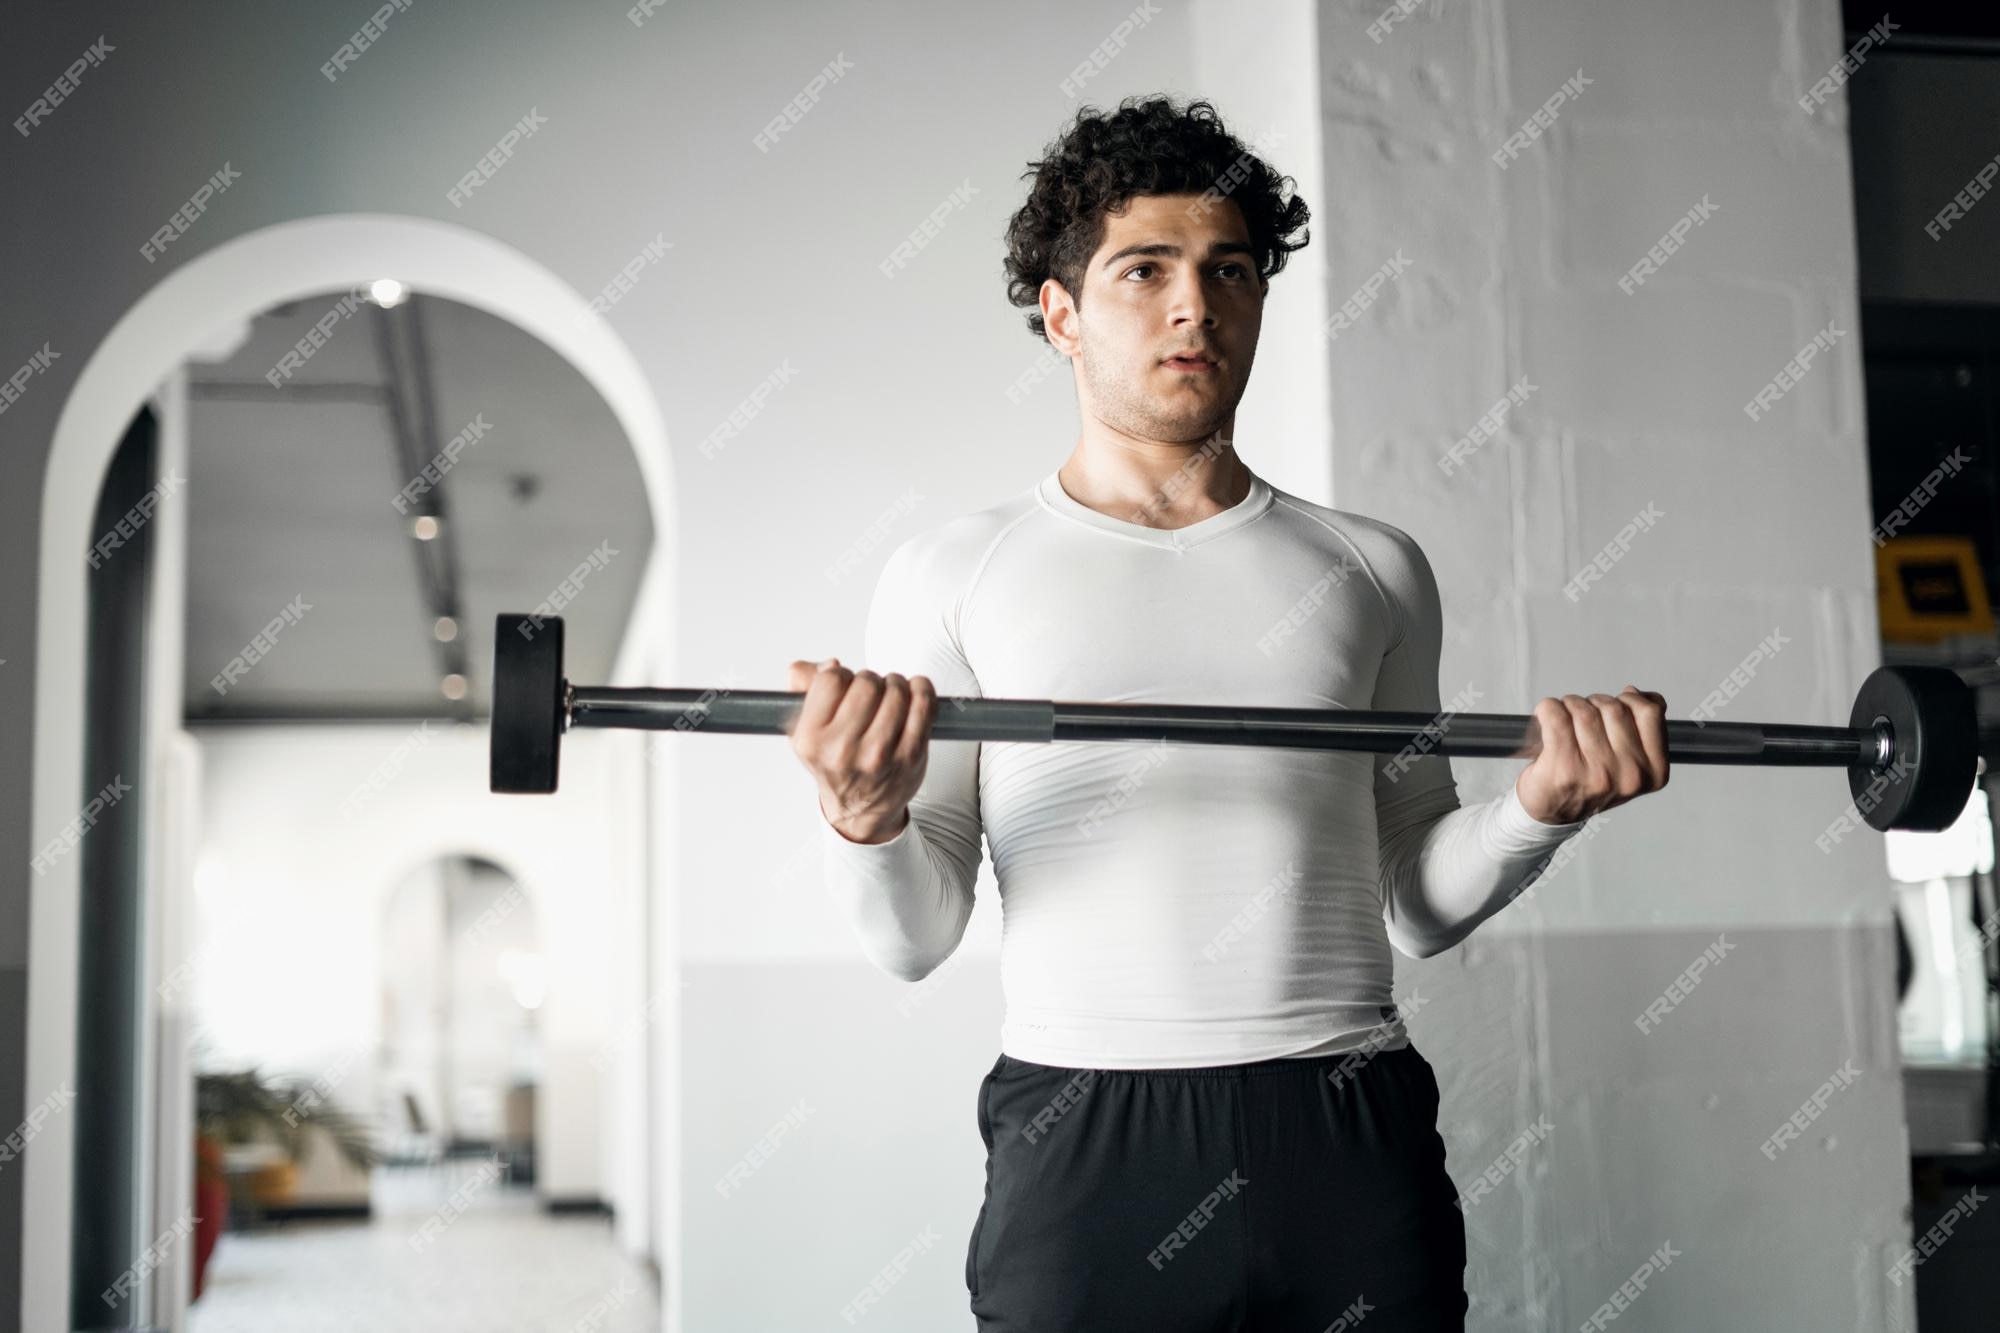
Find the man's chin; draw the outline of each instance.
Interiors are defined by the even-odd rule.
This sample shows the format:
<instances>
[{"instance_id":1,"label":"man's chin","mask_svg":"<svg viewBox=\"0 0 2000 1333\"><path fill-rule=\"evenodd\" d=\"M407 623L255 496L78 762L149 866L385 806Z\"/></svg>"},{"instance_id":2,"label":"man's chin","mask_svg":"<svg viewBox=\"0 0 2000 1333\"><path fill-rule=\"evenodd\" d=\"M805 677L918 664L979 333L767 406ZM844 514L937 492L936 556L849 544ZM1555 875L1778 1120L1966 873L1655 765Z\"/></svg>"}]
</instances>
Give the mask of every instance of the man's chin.
<instances>
[{"instance_id":1,"label":"man's chin","mask_svg":"<svg viewBox=\"0 0 2000 1333\"><path fill-rule=\"evenodd\" d=\"M1165 442L1192 445L1199 445L1218 438L1223 419L1218 418L1212 421L1172 419L1158 421L1146 432L1151 438Z\"/></svg>"},{"instance_id":2,"label":"man's chin","mask_svg":"<svg viewBox=\"0 0 2000 1333\"><path fill-rule=\"evenodd\" d=\"M1228 418L1228 412L1215 403L1205 403L1184 411L1165 410L1155 417L1154 424L1160 429L1157 438L1194 442L1214 434Z\"/></svg>"}]
</instances>

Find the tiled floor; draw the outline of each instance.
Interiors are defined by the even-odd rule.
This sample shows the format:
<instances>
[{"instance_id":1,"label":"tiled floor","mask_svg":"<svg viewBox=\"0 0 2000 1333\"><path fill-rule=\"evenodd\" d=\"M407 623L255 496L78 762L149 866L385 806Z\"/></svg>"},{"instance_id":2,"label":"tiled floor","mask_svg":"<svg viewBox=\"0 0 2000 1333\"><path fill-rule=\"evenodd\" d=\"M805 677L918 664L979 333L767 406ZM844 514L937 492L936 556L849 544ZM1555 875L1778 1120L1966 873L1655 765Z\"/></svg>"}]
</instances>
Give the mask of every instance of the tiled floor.
<instances>
[{"instance_id":1,"label":"tiled floor","mask_svg":"<svg viewBox=\"0 0 2000 1333\"><path fill-rule=\"evenodd\" d=\"M377 1173L375 1218L367 1222L304 1222L222 1236L211 1263L206 1291L189 1313L188 1333L372 1333L651 1333L660 1326L654 1286L641 1265L619 1252L608 1220L600 1217L550 1217L530 1194L475 1179L480 1164L462 1163L432 1171Z\"/></svg>"}]
</instances>

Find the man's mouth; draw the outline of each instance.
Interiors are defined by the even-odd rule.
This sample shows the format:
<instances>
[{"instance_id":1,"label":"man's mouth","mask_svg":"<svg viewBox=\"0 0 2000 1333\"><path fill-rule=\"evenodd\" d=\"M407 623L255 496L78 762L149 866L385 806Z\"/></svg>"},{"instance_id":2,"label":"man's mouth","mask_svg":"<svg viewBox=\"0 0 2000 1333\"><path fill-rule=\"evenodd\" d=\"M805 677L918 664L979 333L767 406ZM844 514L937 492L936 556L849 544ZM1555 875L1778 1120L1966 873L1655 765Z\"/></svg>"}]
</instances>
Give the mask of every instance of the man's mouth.
<instances>
[{"instance_id":1,"label":"man's mouth","mask_svg":"<svg viewBox=\"0 0 2000 1333\"><path fill-rule=\"evenodd\" d=\"M1217 363L1211 358L1200 355L1178 356L1166 359L1162 364L1177 371L1196 373L1214 371Z\"/></svg>"}]
</instances>

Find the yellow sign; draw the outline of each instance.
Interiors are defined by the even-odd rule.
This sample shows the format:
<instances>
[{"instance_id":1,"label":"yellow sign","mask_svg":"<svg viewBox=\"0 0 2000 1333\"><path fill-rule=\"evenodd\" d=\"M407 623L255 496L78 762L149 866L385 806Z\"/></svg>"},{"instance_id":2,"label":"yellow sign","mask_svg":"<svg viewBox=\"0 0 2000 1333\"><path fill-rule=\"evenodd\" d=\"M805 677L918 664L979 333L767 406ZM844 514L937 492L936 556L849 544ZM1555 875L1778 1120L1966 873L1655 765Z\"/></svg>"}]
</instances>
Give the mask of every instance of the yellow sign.
<instances>
[{"instance_id":1,"label":"yellow sign","mask_svg":"<svg viewBox=\"0 0 2000 1333\"><path fill-rule=\"evenodd\" d=\"M1937 643L1954 636L1991 633L1995 623L1974 544L1970 537L1889 537L1876 549L1876 568L1881 636L1886 642Z\"/></svg>"}]
</instances>

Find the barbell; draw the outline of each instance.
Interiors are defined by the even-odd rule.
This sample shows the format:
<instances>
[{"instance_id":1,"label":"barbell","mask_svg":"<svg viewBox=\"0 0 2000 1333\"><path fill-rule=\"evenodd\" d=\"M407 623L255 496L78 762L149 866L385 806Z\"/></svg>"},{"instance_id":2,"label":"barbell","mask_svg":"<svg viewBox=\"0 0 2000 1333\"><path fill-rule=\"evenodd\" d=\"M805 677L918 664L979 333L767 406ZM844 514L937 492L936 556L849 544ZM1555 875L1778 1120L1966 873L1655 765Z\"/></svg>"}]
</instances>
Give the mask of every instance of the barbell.
<instances>
[{"instance_id":1,"label":"barbell","mask_svg":"<svg viewBox=\"0 0 2000 1333\"><path fill-rule=\"evenodd\" d=\"M1879 667L1863 681L1846 727L1680 720L1665 722L1668 755L1674 763L1845 767L1857 812L1875 829L1940 830L1952 824L1971 798L1979 741L1972 692L1958 673L1941 666ZM1539 752L1538 725L1532 715L1399 712L1201 705L1084 703L1002 698L939 697L932 739L1004 742L1153 741L1529 759ZM578 686L563 676L563 623L560 617L504 614L497 617L490 736L490 787L497 793L550 793L557 789L561 737L578 727L785 735L805 695L782 691Z\"/></svg>"}]
</instances>

